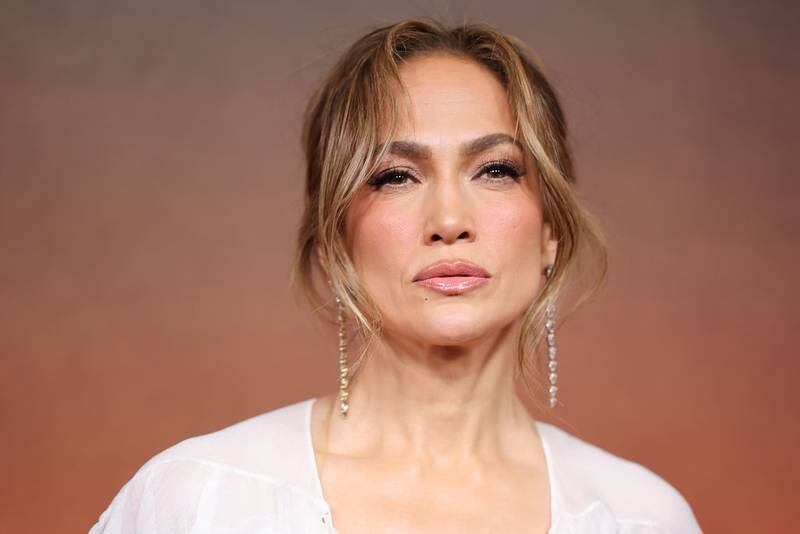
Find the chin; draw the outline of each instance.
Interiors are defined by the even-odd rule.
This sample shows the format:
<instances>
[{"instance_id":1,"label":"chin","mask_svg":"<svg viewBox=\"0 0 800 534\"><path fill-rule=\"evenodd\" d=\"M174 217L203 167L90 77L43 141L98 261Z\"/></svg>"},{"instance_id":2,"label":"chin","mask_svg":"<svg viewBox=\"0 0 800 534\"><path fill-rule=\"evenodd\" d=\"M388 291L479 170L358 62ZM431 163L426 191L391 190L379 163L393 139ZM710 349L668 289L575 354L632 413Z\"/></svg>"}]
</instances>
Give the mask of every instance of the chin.
<instances>
[{"instance_id":1,"label":"chin","mask_svg":"<svg viewBox=\"0 0 800 534\"><path fill-rule=\"evenodd\" d=\"M418 314L415 318L414 327L417 337L432 345L441 346L450 346L465 345L485 337L489 332L502 327L497 318L497 314L492 314L491 310L459 309L453 308L447 309L432 310Z\"/></svg>"}]
</instances>

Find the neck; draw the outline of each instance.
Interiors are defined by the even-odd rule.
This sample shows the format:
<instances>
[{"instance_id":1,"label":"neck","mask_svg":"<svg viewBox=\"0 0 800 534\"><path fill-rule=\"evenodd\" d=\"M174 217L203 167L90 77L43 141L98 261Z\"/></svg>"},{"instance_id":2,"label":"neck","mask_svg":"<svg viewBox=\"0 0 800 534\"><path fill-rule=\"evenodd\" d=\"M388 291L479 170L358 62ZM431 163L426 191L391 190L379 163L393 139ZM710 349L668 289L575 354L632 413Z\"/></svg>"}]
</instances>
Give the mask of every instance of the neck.
<instances>
[{"instance_id":1,"label":"neck","mask_svg":"<svg viewBox=\"0 0 800 534\"><path fill-rule=\"evenodd\" d=\"M445 467L514 457L522 444L534 435L533 420L516 394L513 371L516 360L517 329L509 328L467 346L427 346L408 340L385 335L373 344L356 379L350 385L350 405L347 420L336 415L330 419L330 445L346 454L361 457L396 457L411 458L419 464Z\"/></svg>"}]
</instances>

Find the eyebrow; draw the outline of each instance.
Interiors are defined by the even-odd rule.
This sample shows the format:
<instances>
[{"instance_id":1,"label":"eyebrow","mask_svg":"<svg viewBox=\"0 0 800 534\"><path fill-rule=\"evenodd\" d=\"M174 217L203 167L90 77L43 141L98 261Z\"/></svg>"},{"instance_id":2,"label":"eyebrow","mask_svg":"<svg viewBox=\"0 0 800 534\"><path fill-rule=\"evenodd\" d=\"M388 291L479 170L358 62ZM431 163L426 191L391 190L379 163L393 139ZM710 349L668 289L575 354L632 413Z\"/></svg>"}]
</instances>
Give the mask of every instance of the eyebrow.
<instances>
[{"instance_id":1,"label":"eyebrow","mask_svg":"<svg viewBox=\"0 0 800 534\"><path fill-rule=\"evenodd\" d=\"M510 143L516 146L524 152L523 147L520 142L510 135L503 133L492 133L461 144L460 153L464 156L473 156L499 144ZM394 141L389 145L388 153L409 159L426 160L432 158L432 151L429 146L409 141Z\"/></svg>"}]
</instances>

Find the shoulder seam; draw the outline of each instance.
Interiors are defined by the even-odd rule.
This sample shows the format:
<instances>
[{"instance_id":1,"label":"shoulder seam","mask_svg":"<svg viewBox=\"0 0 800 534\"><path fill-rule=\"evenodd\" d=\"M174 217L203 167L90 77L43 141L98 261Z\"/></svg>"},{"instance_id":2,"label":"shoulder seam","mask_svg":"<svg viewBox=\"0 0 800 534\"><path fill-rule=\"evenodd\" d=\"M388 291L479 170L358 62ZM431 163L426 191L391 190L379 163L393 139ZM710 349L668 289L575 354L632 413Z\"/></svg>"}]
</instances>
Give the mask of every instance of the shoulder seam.
<instances>
[{"instance_id":1,"label":"shoulder seam","mask_svg":"<svg viewBox=\"0 0 800 534\"><path fill-rule=\"evenodd\" d=\"M622 518L617 518L617 521L621 523L633 524L647 526L655 527L665 529L664 525L658 522L653 521L644 519Z\"/></svg>"},{"instance_id":2,"label":"shoulder seam","mask_svg":"<svg viewBox=\"0 0 800 534\"><path fill-rule=\"evenodd\" d=\"M161 459L144 466L136 476L149 476L151 471L157 467L172 463L185 462L199 464L216 469L231 472L246 477L262 481L285 488L310 500L316 503L321 504L317 498L304 489L289 483L282 479L260 473L250 471L228 464L214 461L182 456L176 456L169 458Z\"/></svg>"}]
</instances>

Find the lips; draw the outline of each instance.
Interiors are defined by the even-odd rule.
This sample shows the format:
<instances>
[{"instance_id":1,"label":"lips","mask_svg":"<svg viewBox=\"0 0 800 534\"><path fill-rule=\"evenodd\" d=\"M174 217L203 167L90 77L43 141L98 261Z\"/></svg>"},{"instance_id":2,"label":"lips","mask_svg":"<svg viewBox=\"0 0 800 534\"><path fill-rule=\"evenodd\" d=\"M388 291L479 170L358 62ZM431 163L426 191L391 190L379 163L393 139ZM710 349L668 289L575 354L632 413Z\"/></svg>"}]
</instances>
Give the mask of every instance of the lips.
<instances>
[{"instance_id":1,"label":"lips","mask_svg":"<svg viewBox=\"0 0 800 534\"><path fill-rule=\"evenodd\" d=\"M414 277L413 282L418 285L425 287L446 295L458 295L487 283L490 276L486 270L476 264L462 260L447 260L435 263L423 269Z\"/></svg>"}]
</instances>

